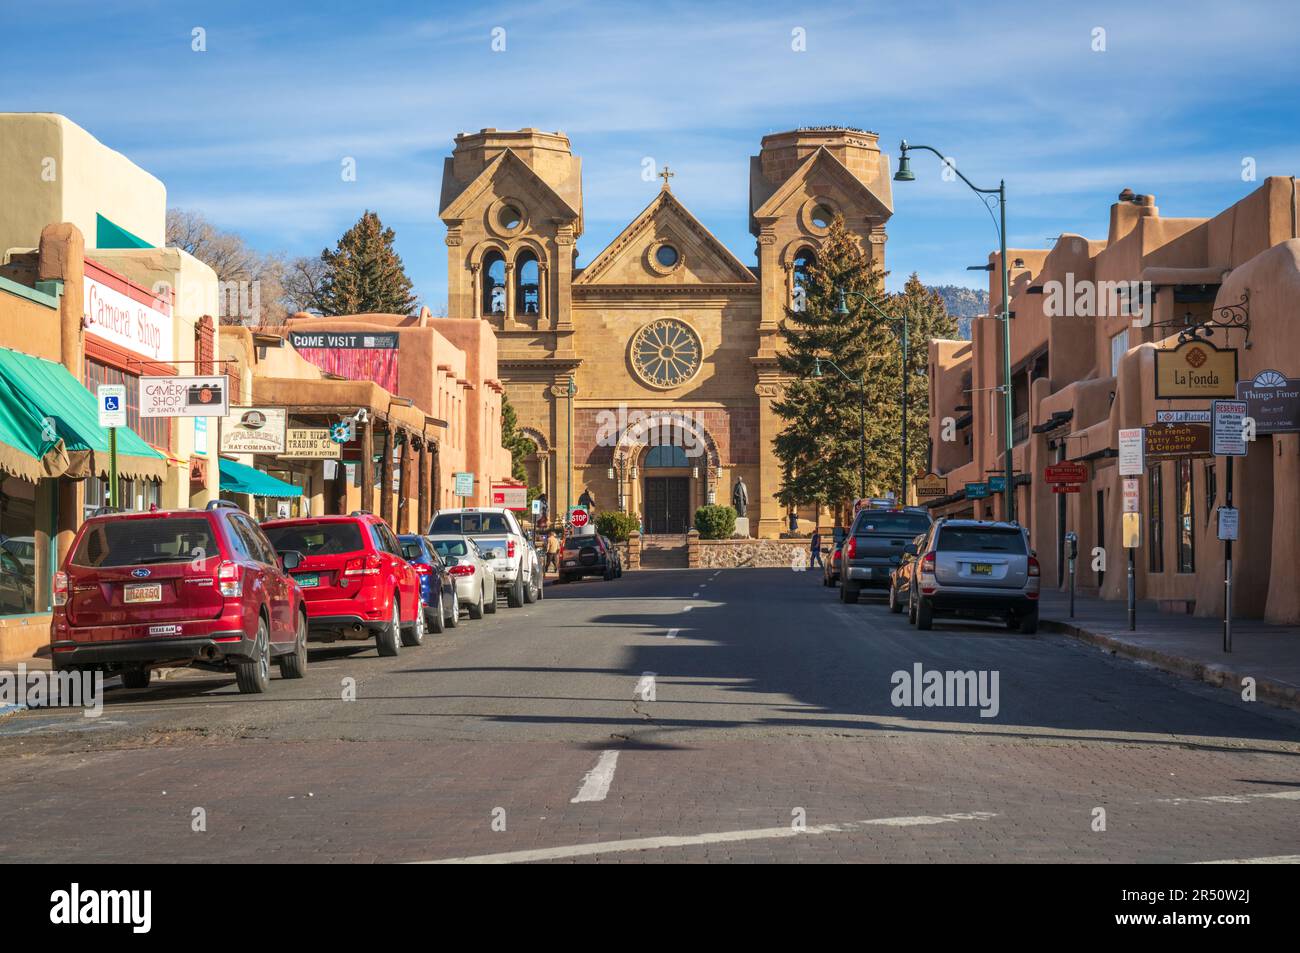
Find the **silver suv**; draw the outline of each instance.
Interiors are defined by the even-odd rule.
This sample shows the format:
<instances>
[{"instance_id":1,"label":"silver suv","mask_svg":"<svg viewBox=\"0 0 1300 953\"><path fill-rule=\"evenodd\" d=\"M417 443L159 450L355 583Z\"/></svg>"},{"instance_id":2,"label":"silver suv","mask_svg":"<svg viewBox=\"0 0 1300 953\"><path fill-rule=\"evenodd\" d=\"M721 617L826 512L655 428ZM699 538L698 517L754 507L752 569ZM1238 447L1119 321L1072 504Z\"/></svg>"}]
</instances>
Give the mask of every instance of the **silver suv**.
<instances>
[{"instance_id":1,"label":"silver suv","mask_svg":"<svg viewBox=\"0 0 1300 953\"><path fill-rule=\"evenodd\" d=\"M1023 527L1014 523L944 518L936 522L918 550L908 596L909 620L921 630L931 630L935 616L954 616L981 619L1002 618L1009 629L1029 633L1036 633L1039 617L1040 568Z\"/></svg>"}]
</instances>

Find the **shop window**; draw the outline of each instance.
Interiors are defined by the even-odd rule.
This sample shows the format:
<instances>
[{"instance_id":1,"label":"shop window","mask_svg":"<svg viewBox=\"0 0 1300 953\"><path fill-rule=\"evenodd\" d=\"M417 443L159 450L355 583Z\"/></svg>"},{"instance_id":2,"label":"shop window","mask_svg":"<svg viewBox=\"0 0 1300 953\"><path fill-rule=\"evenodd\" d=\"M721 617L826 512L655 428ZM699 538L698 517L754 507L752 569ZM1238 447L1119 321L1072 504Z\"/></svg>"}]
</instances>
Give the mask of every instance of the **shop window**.
<instances>
[{"instance_id":1,"label":"shop window","mask_svg":"<svg viewBox=\"0 0 1300 953\"><path fill-rule=\"evenodd\" d=\"M35 611L35 570L36 548L35 518L37 485L15 477L5 477L0 484L0 616L28 614Z\"/></svg>"},{"instance_id":2,"label":"shop window","mask_svg":"<svg viewBox=\"0 0 1300 953\"><path fill-rule=\"evenodd\" d=\"M515 305L518 314L537 315L539 311L539 268L537 256L531 252L524 252L516 261L516 282Z\"/></svg>"},{"instance_id":3,"label":"shop window","mask_svg":"<svg viewBox=\"0 0 1300 953\"><path fill-rule=\"evenodd\" d=\"M1178 573L1195 573L1195 555L1193 513L1193 497L1194 493L1192 460L1188 459L1179 459L1175 465L1177 510L1178 518L1177 533Z\"/></svg>"},{"instance_id":4,"label":"shop window","mask_svg":"<svg viewBox=\"0 0 1300 953\"><path fill-rule=\"evenodd\" d=\"M1163 463L1151 465L1148 476L1148 495L1149 525L1148 534L1149 572L1156 573L1163 573L1163 510L1162 479Z\"/></svg>"},{"instance_id":5,"label":"shop window","mask_svg":"<svg viewBox=\"0 0 1300 953\"><path fill-rule=\"evenodd\" d=\"M1126 328L1110 338L1111 377L1117 375L1120 362L1128 349L1128 329Z\"/></svg>"}]
</instances>

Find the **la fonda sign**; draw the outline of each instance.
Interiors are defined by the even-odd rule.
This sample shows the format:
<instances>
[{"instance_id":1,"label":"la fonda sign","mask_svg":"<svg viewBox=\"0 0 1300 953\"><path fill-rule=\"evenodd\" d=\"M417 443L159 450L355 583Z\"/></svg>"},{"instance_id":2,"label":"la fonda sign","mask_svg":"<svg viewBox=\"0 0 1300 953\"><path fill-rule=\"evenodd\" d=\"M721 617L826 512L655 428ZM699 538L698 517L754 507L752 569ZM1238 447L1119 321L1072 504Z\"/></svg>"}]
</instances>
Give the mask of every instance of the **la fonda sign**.
<instances>
[{"instance_id":1,"label":"la fonda sign","mask_svg":"<svg viewBox=\"0 0 1300 953\"><path fill-rule=\"evenodd\" d=\"M87 331L104 340L153 361L171 363L175 357L172 320L169 303L155 298L146 291L87 261L84 283L84 312Z\"/></svg>"}]
</instances>

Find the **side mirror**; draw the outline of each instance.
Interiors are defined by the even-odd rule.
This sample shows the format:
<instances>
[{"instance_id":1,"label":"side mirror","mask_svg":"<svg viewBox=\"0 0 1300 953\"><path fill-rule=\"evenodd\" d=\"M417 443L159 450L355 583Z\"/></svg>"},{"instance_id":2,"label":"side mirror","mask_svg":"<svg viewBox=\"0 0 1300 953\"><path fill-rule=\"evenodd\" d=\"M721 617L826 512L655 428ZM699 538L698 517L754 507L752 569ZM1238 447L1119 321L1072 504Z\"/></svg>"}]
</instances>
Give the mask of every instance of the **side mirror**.
<instances>
[{"instance_id":1,"label":"side mirror","mask_svg":"<svg viewBox=\"0 0 1300 953\"><path fill-rule=\"evenodd\" d=\"M289 550L279 554L279 561L283 570L288 571L292 571L298 568L303 560L304 556L300 551L293 550Z\"/></svg>"}]
</instances>

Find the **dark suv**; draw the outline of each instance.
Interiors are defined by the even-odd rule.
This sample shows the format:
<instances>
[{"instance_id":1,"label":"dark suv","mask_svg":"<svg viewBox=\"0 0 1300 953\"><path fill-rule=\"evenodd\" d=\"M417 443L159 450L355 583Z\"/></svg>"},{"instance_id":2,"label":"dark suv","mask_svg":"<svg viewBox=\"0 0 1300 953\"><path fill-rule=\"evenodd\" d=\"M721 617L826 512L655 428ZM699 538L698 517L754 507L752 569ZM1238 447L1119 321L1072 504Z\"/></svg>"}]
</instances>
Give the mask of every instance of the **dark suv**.
<instances>
[{"instance_id":1,"label":"dark suv","mask_svg":"<svg viewBox=\"0 0 1300 953\"><path fill-rule=\"evenodd\" d=\"M419 575L406 560L401 545L384 520L370 513L356 512L348 516L329 516L269 521L262 527L275 549L282 552L297 551L303 555L293 574L304 595L311 640L331 642L340 638L363 639L375 637L379 656L396 656L402 646L413 647L422 644L425 632Z\"/></svg>"},{"instance_id":2,"label":"dark suv","mask_svg":"<svg viewBox=\"0 0 1300 953\"><path fill-rule=\"evenodd\" d=\"M867 506L858 511L841 548L840 571L840 600L846 603L856 603L863 587L887 591L895 567L899 565L918 534L928 531L932 521L927 509L913 507L891 508Z\"/></svg>"},{"instance_id":3,"label":"dark suv","mask_svg":"<svg viewBox=\"0 0 1300 953\"><path fill-rule=\"evenodd\" d=\"M303 595L289 574L300 558L296 552L277 553L255 522L232 504L216 502L207 509L106 514L90 517L81 527L53 584L52 660L57 669L95 669L120 674L126 688L148 687L152 666L186 664L235 672L240 692L257 694L268 689L270 660L278 657L282 677L299 678L305 675L307 627Z\"/></svg>"},{"instance_id":4,"label":"dark suv","mask_svg":"<svg viewBox=\"0 0 1300 953\"><path fill-rule=\"evenodd\" d=\"M558 581L564 583L584 576L598 575L608 582L615 577L615 560L601 535L592 534L575 534L566 539L559 556Z\"/></svg>"}]
</instances>

